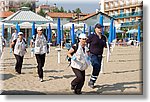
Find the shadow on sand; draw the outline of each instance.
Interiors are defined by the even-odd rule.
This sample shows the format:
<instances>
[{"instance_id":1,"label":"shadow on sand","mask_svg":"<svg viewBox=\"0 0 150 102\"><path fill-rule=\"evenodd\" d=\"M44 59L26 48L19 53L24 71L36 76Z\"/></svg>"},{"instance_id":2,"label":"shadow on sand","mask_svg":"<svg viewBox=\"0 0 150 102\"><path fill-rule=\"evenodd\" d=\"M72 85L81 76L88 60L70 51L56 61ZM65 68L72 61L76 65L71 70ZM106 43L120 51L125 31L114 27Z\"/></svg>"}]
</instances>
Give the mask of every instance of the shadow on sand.
<instances>
[{"instance_id":1,"label":"shadow on sand","mask_svg":"<svg viewBox=\"0 0 150 102\"><path fill-rule=\"evenodd\" d=\"M0 74L0 80L7 80L13 77L15 77L15 75L11 74Z\"/></svg>"},{"instance_id":2,"label":"shadow on sand","mask_svg":"<svg viewBox=\"0 0 150 102\"><path fill-rule=\"evenodd\" d=\"M21 90L13 90L5 91L5 90L0 94L3 95L47 95L44 93L35 91Z\"/></svg>"},{"instance_id":3,"label":"shadow on sand","mask_svg":"<svg viewBox=\"0 0 150 102\"><path fill-rule=\"evenodd\" d=\"M107 94L113 95L115 91L115 95L117 95L117 93L116 93L118 90L118 95L120 95L122 91L123 93L122 94L130 95L138 95L136 94L142 95L143 91L142 88L143 90L142 84L143 86L143 81L138 81L140 82L136 81L134 82L127 82L117 83L110 85L111 84L100 85L96 85L95 84L94 89L97 89L97 91L92 91L85 93L88 94L105 94L109 95ZM141 90L140 94L139 92L135 93L134 92L128 93L124 93L124 91L127 89L132 89L130 88L134 89L138 88L134 85L136 84L140 84Z\"/></svg>"}]
</instances>

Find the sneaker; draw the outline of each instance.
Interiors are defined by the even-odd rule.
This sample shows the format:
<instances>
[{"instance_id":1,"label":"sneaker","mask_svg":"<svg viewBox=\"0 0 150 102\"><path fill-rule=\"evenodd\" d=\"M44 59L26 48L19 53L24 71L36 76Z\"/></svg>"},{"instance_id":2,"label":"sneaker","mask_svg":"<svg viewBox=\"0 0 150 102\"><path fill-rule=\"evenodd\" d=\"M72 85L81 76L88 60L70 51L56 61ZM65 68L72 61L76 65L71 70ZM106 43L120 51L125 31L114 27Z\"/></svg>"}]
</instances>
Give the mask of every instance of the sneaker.
<instances>
[{"instance_id":1,"label":"sneaker","mask_svg":"<svg viewBox=\"0 0 150 102\"><path fill-rule=\"evenodd\" d=\"M75 90L76 89L76 85L71 85L71 90Z\"/></svg>"},{"instance_id":2,"label":"sneaker","mask_svg":"<svg viewBox=\"0 0 150 102\"><path fill-rule=\"evenodd\" d=\"M78 94L82 94L81 89L76 89L74 92L74 93L80 95Z\"/></svg>"},{"instance_id":3,"label":"sneaker","mask_svg":"<svg viewBox=\"0 0 150 102\"><path fill-rule=\"evenodd\" d=\"M94 88L94 82L90 81L89 80L88 85L89 87Z\"/></svg>"},{"instance_id":4,"label":"sneaker","mask_svg":"<svg viewBox=\"0 0 150 102\"><path fill-rule=\"evenodd\" d=\"M39 82L43 82L43 79L42 78L38 79L41 81Z\"/></svg>"}]
</instances>

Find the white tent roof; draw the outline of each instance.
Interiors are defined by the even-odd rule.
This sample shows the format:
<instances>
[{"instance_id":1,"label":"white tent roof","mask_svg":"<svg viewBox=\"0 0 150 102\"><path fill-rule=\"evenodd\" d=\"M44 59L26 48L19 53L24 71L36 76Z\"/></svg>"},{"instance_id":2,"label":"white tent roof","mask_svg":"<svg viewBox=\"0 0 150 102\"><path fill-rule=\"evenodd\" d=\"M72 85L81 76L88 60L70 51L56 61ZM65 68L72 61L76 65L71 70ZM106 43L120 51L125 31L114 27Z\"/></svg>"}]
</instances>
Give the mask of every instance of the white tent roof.
<instances>
[{"instance_id":1,"label":"white tent roof","mask_svg":"<svg viewBox=\"0 0 150 102\"><path fill-rule=\"evenodd\" d=\"M4 24L4 28L5 27L15 26L13 24L9 23L0 22L0 26L2 26L2 24Z\"/></svg>"},{"instance_id":2,"label":"white tent roof","mask_svg":"<svg viewBox=\"0 0 150 102\"><path fill-rule=\"evenodd\" d=\"M20 28L32 28L32 23L28 22L24 22L19 24ZM36 29L39 25L40 26L41 25L35 24Z\"/></svg>"},{"instance_id":3,"label":"white tent roof","mask_svg":"<svg viewBox=\"0 0 150 102\"><path fill-rule=\"evenodd\" d=\"M17 12L6 18L1 21L5 22L9 22L13 23L22 22L29 22L44 23L51 22L51 20L49 20L33 12L26 9L18 11Z\"/></svg>"},{"instance_id":4,"label":"white tent roof","mask_svg":"<svg viewBox=\"0 0 150 102\"><path fill-rule=\"evenodd\" d=\"M57 24L55 23L50 23L51 29L57 29ZM49 26L49 23L45 23L47 24L42 24L39 26L43 26L41 27L45 28Z\"/></svg>"}]
</instances>

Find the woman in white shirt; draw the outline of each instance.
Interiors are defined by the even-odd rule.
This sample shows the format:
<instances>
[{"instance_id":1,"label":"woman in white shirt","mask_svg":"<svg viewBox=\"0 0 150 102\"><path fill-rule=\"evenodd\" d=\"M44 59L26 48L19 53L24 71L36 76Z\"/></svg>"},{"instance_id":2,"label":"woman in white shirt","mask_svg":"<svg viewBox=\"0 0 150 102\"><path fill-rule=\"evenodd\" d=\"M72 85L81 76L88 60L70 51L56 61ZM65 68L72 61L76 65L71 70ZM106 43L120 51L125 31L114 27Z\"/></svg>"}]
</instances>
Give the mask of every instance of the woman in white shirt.
<instances>
[{"instance_id":1,"label":"woman in white shirt","mask_svg":"<svg viewBox=\"0 0 150 102\"><path fill-rule=\"evenodd\" d=\"M26 52L26 42L24 38L23 40L23 33L21 32L18 33L18 38L11 43L11 47L12 49L14 45L14 54L16 59L16 63L15 68L17 74L21 74L22 65L24 56Z\"/></svg>"},{"instance_id":2,"label":"woman in white shirt","mask_svg":"<svg viewBox=\"0 0 150 102\"><path fill-rule=\"evenodd\" d=\"M81 91L84 84L85 78L85 69L87 69L90 61L87 59L89 58L88 55L88 48L84 45L86 45L86 38L87 40L86 34L81 33L79 36L79 41L78 45L75 46L75 45L69 50L67 55L71 58L71 67L76 76L76 77L71 83L71 89L75 91L73 92L76 94L82 94Z\"/></svg>"},{"instance_id":3,"label":"woman in white shirt","mask_svg":"<svg viewBox=\"0 0 150 102\"><path fill-rule=\"evenodd\" d=\"M37 34L35 38L35 49L34 47L35 53L34 51L36 58L37 62L38 66L37 64L39 79L42 83L43 81L43 69L45 62L45 56L47 52L47 48L48 50L47 46L47 42L46 38L42 32L42 27L38 27L37 30Z\"/></svg>"}]
</instances>

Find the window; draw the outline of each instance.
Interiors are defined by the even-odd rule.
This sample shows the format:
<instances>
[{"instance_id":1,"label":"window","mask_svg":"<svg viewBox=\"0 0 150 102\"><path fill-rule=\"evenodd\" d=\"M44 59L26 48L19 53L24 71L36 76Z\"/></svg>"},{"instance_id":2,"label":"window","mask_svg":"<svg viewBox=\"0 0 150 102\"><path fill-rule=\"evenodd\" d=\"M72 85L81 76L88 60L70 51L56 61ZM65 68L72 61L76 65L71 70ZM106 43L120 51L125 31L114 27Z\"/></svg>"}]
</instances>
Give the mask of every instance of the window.
<instances>
[{"instance_id":1,"label":"window","mask_svg":"<svg viewBox=\"0 0 150 102\"><path fill-rule=\"evenodd\" d=\"M135 9L133 7L132 11L132 15L136 14L135 13Z\"/></svg>"},{"instance_id":2,"label":"window","mask_svg":"<svg viewBox=\"0 0 150 102\"><path fill-rule=\"evenodd\" d=\"M130 2L127 0L126 1L126 5L129 6Z\"/></svg>"},{"instance_id":3,"label":"window","mask_svg":"<svg viewBox=\"0 0 150 102\"><path fill-rule=\"evenodd\" d=\"M118 7L118 2L113 3L115 4L115 7Z\"/></svg>"},{"instance_id":4,"label":"window","mask_svg":"<svg viewBox=\"0 0 150 102\"><path fill-rule=\"evenodd\" d=\"M122 8L123 4L123 1L120 1L120 5Z\"/></svg>"}]
</instances>

